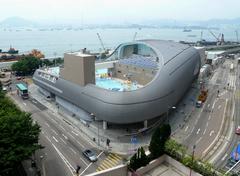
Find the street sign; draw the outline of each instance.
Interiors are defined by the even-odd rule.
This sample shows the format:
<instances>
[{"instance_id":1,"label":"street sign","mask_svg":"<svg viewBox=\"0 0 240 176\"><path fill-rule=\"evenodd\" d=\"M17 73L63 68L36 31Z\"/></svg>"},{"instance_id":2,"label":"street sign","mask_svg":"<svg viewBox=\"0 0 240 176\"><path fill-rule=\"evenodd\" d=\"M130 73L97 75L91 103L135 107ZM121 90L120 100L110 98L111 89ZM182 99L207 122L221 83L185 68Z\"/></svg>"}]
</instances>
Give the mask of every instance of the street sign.
<instances>
[{"instance_id":1,"label":"street sign","mask_svg":"<svg viewBox=\"0 0 240 176\"><path fill-rule=\"evenodd\" d=\"M136 136L132 136L131 139L131 143L136 144L137 143L137 139Z\"/></svg>"}]
</instances>

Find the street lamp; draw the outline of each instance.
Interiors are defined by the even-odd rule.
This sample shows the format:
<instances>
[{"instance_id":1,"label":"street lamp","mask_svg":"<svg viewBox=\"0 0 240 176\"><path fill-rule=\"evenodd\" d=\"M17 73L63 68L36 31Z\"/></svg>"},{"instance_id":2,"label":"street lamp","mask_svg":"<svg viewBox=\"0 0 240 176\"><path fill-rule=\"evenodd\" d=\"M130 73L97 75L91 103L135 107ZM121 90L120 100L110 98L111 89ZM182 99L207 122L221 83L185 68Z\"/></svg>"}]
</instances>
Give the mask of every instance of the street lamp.
<instances>
[{"instance_id":1,"label":"street lamp","mask_svg":"<svg viewBox=\"0 0 240 176\"><path fill-rule=\"evenodd\" d=\"M99 132L99 122L96 118L95 114L93 113L89 114L92 116L97 123L97 138L98 148L100 145Z\"/></svg>"},{"instance_id":2,"label":"street lamp","mask_svg":"<svg viewBox=\"0 0 240 176\"><path fill-rule=\"evenodd\" d=\"M194 143L192 150L193 148L192 155L192 167L193 165L194 157L196 146ZM192 170L190 166L190 176L192 175Z\"/></svg>"}]
</instances>

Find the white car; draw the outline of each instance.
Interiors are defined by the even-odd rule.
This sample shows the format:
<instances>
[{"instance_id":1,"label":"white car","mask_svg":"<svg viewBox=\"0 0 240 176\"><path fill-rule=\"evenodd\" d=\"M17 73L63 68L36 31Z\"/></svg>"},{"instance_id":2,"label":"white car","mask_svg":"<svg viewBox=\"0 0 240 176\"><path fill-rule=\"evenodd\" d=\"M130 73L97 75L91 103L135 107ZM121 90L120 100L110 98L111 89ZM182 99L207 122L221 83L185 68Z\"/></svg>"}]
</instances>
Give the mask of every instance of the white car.
<instances>
[{"instance_id":1,"label":"white car","mask_svg":"<svg viewBox=\"0 0 240 176\"><path fill-rule=\"evenodd\" d=\"M2 91L6 92L7 91L7 87L2 87Z\"/></svg>"}]
</instances>

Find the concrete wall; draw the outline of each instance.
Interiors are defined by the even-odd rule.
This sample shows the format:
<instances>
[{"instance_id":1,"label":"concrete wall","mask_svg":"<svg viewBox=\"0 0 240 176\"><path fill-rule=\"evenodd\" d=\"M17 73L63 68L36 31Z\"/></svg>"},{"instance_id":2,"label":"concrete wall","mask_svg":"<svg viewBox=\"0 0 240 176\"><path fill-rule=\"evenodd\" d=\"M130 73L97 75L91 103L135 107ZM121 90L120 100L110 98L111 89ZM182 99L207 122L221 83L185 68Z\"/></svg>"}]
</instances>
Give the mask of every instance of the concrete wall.
<instances>
[{"instance_id":1,"label":"concrete wall","mask_svg":"<svg viewBox=\"0 0 240 176\"><path fill-rule=\"evenodd\" d=\"M150 162L147 166L139 168L136 172L138 173L136 174L143 175L160 165L164 162L165 162L172 166L173 167L174 167L185 175L189 175L190 171L191 170L187 167L186 167L181 163L172 158L167 155L164 155L162 156L157 159ZM194 171L192 171L192 176L202 176L201 174L197 173Z\"/></svg>"},{"instance_id":2,"label":"concrete wall","mask_svg":"<svg viewBox=\"0 0 240 176\"><path fill-rule=\"evenodd\" d=\"M64 54L64 68L60 70L60 76L67 80L82 86L84 86L89 83L95 84L95 57L91 55L86 55L84 54L80 56L72 54Z\"/></svg>"},{"instance_id":3,"label":"concrete wall","mask_svg":"<svg viewBox=\"0 0 240 176\"><path fill-rule=\"evenodd\" d=\"M96 70L101 69L107 69L105 68L109 69L114 68L114 63L119 61L110 61L108 62L103 62L97 63L95 64L95 68Z\"/></svg>"},{"instance_id":4,"label":"concrete wall","mask_svg":"<svg viewBox=\"0 0 240 176\"><path fill-rule=\"evenodd\" d=\"M129 78L131 78L131 81L137 81L138 83L139 84L144 85L148 83L153 79L156 74L156 71L150 70L152 69L147 69L133 66L129 65L119 64L121 63L115 63L115 72L114 76L121 79L128 79L123 76L129 74L133 75Z\"/></svg>"},{"instance_id":5,"label":"concrete wall","mask_svg":"<svg viewBox=\"0 0 240 176\"><path fill-rule=\"evenodd\" d=\"M147 166L139 168L136 172L138 173L136 174L143 175L148 172L160 165L166 160L166 155L164 155L160 157L159 158L154 160L150 162Z\"/></svg>"},{"instance_id":6,"label":"concrete wall","mask_svg":"<svg viewBox=\"0 0 240 176\"><path fill-rule=\"evenodd\" d=\"M16 63L18 61L13 61L9 62L0 62L0 69L5 69L3 68L10 69L12 64Z\"/></svg>"},{"instance_id":7,"label":"concrete wall","mask_svg":"<svg viewBox=\"0 0 240 176\"><path fill-rule=\"evenodd\" d=\"M150 162L147 166L139 168L136 172L137 175L142 176L146 174L148 172L154 169L157 169L158 166L165 162L169 164L170 166L168 167L174 167L184 175L188 176L190 172L190 169L184 166L184 165L177 161L167 155L164 155ZM86 176L127 176L132 174L128 172L127 165L120 165L113 168L90 174ZM192 176L202 176L201 174L197 173L194 171L192 171Z\"/></svg>"},{"instance_id":8,"label":"concrete wall","mask_svg":"<svg viewBox=\"0 0 240 176\"><path fill-rule=\"evenodd\" d=\"M118 165L120 166L116 166L116 167L105 170L91 174L87 175L88 176L127 176L128 174L128 172L127 165Z\"/></svg>"},{"instance_id":9,"label":"concrete wall","mask_svg":"<svg viewBox=\"0 0 240 176\"><path fill-rule=\"evenodd\" d=\"M181 163L176 160L175 160L167 155L166 154L166 159L165 161L176 168L180 171L186 175L189 175L190 171L190 168L186 167ZM201 174L197 173L196 172L192 170L192 176L202 176Z\"/></svg>"}]
</instances>

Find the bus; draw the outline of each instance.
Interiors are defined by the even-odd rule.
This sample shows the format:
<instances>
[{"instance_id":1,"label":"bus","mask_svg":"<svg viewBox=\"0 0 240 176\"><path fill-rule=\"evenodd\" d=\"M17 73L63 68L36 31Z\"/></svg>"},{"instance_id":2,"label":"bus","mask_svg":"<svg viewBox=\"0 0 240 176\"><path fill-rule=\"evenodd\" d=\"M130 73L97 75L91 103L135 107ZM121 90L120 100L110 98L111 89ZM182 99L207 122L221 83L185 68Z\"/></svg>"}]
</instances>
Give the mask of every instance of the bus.
<instances>
[{"instance_id":1,"label":"bus","mask_svg":"<svg viewBox=\"0 0 240 176\"><path fill-rule=\"evenodd\" d=\"M17 92L17 94L23 98L24 99L28 99L29 97L28 93L28 89L24 84L20 83L18 84L16 84Z\"/></svg>"}]
</instances>

